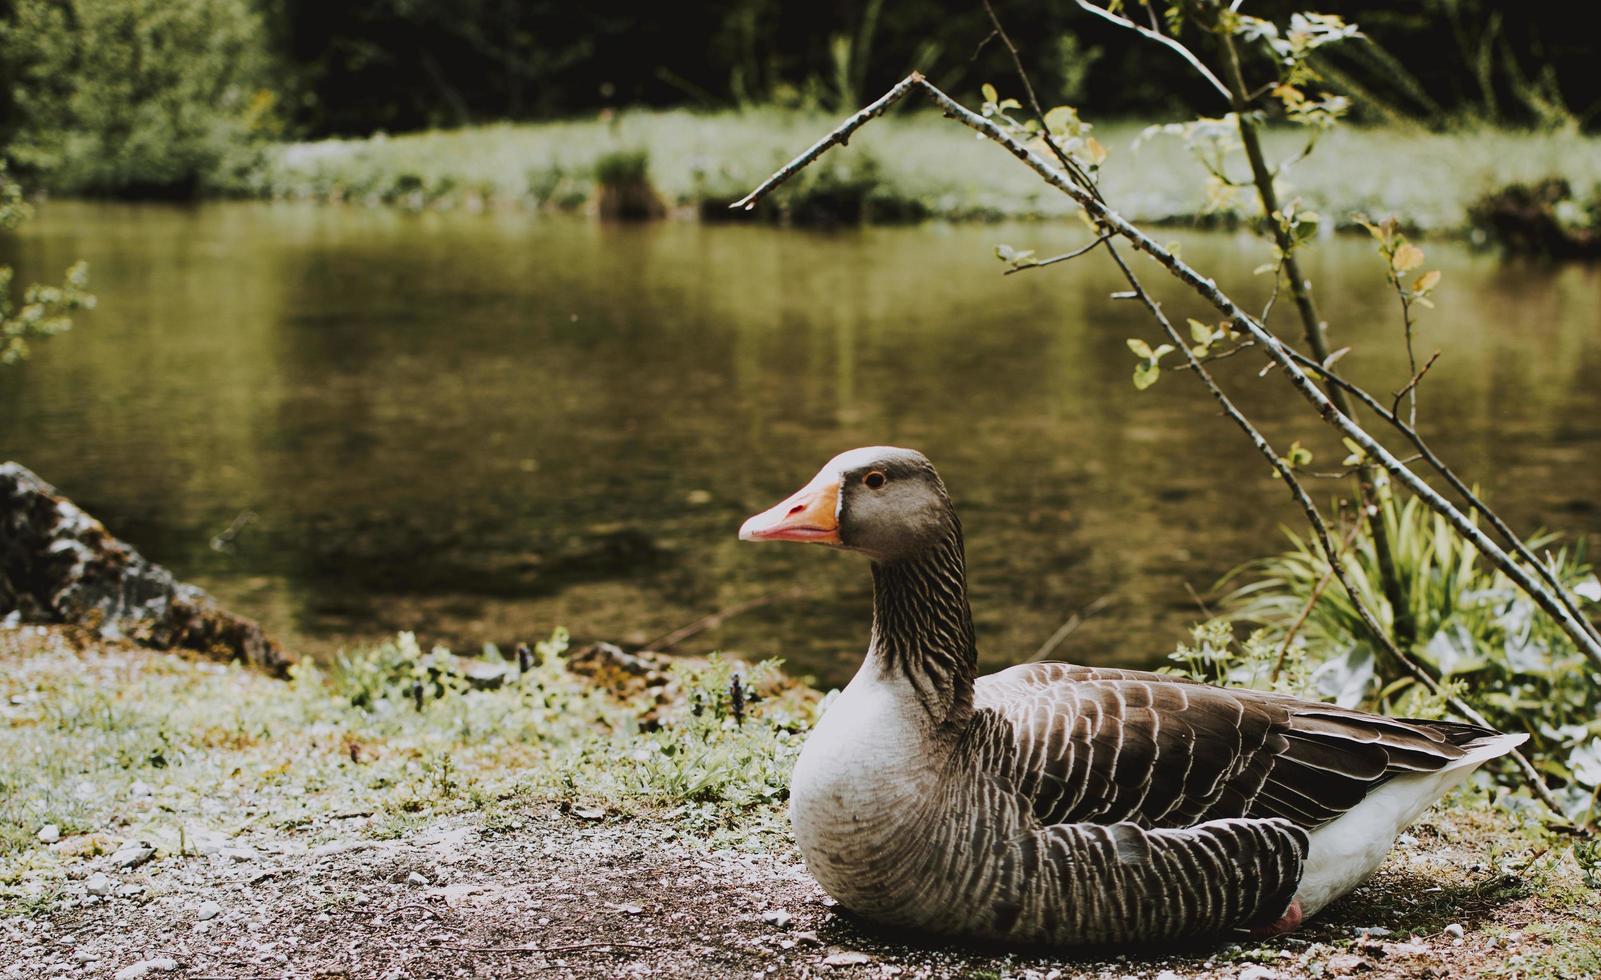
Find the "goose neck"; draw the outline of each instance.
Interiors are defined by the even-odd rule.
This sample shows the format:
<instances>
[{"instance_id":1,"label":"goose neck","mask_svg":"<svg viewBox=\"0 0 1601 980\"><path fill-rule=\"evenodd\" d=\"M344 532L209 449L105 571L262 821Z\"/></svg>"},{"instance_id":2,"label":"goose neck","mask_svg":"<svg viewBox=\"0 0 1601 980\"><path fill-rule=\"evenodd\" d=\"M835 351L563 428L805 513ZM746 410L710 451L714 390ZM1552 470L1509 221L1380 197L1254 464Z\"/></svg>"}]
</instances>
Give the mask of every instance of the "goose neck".
<instances>
[{"instance_id":1,"label":"goose neck","mask_svg":"<svg viewBox=\"0 0 1601 980\"><path fill-rule=\"evenodd\" d=\"M976 642L967 592L961 529L954 527L947 538L917 558L873 564L874 610L870 657L884 679L909 682L936 725L960 724L971 714L973 682L976 670Z\"/></svg>"}]
</instances>

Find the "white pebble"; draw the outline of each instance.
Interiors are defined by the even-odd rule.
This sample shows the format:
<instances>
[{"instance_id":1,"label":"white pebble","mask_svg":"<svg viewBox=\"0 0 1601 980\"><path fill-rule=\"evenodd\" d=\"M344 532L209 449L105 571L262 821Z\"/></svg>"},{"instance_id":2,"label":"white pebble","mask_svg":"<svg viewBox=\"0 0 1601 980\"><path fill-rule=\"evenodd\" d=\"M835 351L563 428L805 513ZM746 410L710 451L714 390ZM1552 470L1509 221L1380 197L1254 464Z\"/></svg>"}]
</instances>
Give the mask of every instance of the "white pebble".
<instances>
[{"instance_id":1,"label":"white pebble","mask_svg":"<svg viewBox=\"0 0 1601 980\"><path fill-rule=\"evenodd\" d=\"M152 973L161 972L170 972L176 970L178 963L171 957L158 957L132 964L118 971L115 975L115 980L138 980Z\"/></svg>"},{"instance_id":2,"label":"white pebble","mask_svg":"<svg viewBox=\"0 0 1601 980\"><path fill-rule=\"evenodd\" d=\"M104 873L96 872L89 877L85 885L87 893L92 896L103 897L110 896L115 887L114 881Z\"/></svg>"},{"instance_id":3,"label":"white pebble","mask_svg":"<svg viewBox=\"0 0 1601 980\"><path fill-rule=\"evenodd\" d=\"M199 921L206 921L217 917L222 911L220 904L214 901L204 901L198 907L196 911L196 919Z\"/></svg>"},{"instance_id":4,"label":"white pebble","mask_svg":"<svg viewBox=\"0 0 1601 980\"><path fill-rule=\"evenodd\" d=\"M54 823L44 825L38 832L37 837L40 843L47 844L53 844L60 840L60 832L59 827Z\"/></svg>"},{"instance_id":5,"label":"white pebble","mask_svg":"<svg viewBox=\"0 0 1601 980\"><path fill-rule=\"evenodd\" d=\"M1451 923L1444 927L1444 933L1454 938L1462 938L1465 932L1464 927L1458 923Z\"/></svg>"}]
</instances>

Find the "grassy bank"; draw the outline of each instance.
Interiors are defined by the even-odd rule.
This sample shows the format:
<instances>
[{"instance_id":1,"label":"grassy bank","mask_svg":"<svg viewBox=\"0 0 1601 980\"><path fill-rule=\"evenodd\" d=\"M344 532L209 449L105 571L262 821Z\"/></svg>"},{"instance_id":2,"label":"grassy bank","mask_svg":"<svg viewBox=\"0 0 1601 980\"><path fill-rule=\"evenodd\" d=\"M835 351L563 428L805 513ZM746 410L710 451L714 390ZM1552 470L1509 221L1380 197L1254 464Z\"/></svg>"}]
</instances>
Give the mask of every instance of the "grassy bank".
<instances>
[{"instance_id":1,"label":"grassy bank","mask_svg":"<svg viewBox=\"0 0 1601 980\"><path fill-rule=\"evenodd\" d=\"M650 181L670 207L715 213L831 128L837 120L823 115L772 110L707 114L678 110L622 113L613 118L532 125L500 125L390 137L295 144L278 148L250 191L270 196L441 207L586 207L597 195L595 175L620 155L646 153ZM1601 183L1601 138L1568 133L1485 130L1444 134L1344 127L1328 135L1313 155L1283 176L1284 190L1344 224L1354 212L1398 214L1423 231L1452 234L1466 229L1471 202L1510 183L1561 175L1582 192ZM1047 188L1000 150L936 115L907 112L880 119L855 137L848 149L832 151L792 196L851 196L865 201L870 219L891 220L927 216L948 219L1053 218L1071 211L1067 199ZM1139 140L1144 125L1114 122L1095 129L1109 153L1102 179L1109 197L1127 216L1145 223L1186 220L1208 213L1205 173L1174 136ZM1269 158L1288 158L1301 147L1302 130L1268 132Z\"/></svg>"},{"instance_id":2,"label":"grassy bank","mask_svg":"<svg viewBox=\"0 0 1601 980\"><path fill-rule=\"evenodd\" d=\"M527 671L493 660L470 680L444 652L419 650L409 637L282 683L236 668L88 641L74 632L0 629L0 927L21 943L15 975L108 975L143 964L217 977L459 975L521 971L582 976L650 968L671 976L881 974L886 965L925 976L1047 976L1053 969L1091 977L1366 975L1379 978L1437 975L1441 969L1490 976L1574 976L1601 970L1600 893L1586 886L1566 842L1497 809L1478 790L1462 790L1407 834L1381 875L1294 936L1261 944L1216 944L1198 950L1076 956L939 943L877 931L832 909L795 854L783 817L787 773L816 709L815 693L786 682L771 665L746 670L716 659L662 670L626 661L568 659L559 636L541 647Z\"/></svg>"}]
</instances>

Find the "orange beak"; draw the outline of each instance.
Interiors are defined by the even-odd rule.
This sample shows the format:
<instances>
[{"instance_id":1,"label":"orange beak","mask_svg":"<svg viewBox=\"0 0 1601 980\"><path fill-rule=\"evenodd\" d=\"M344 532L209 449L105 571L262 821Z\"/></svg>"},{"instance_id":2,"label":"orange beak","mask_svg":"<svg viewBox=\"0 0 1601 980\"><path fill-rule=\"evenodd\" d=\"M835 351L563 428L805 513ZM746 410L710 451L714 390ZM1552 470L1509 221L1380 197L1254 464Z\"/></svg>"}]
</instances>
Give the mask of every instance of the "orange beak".
<instances>
[{"instance_id":1,"label":"orange beak","mask_svg":"<svg viewBox=\"0 0 1601 980\"><path fill-rule=\"evenodd\" d=\"M838 508L840 488L837 477L820 475L808 485L772 508L748 519L740 528L739 539L746 541L795 541L839 545Z\"/></svg>"}]
</instances>

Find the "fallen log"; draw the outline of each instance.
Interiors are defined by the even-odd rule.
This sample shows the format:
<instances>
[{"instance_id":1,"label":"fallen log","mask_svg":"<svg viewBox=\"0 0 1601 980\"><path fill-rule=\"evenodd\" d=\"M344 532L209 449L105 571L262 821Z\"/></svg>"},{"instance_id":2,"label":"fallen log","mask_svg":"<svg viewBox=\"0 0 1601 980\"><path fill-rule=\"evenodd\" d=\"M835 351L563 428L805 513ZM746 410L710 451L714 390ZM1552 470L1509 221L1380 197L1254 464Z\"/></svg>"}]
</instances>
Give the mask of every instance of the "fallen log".
<instances>
[{"instance_id":1,"label":"fallen log","mask_svg":"<svg viewBox=\"0 0 1601 980\"><path fill-rule=\"evenodd\" d=\"M205 590L176 580L172 574L111 534L104 526L19 463L0 463L0 619L77 624L107 639L123 639L159 649L185 649L222 662L237 660L277 676L285 676L294 660L253 621L225 610Z\"/></svg>"}]
</instances>

